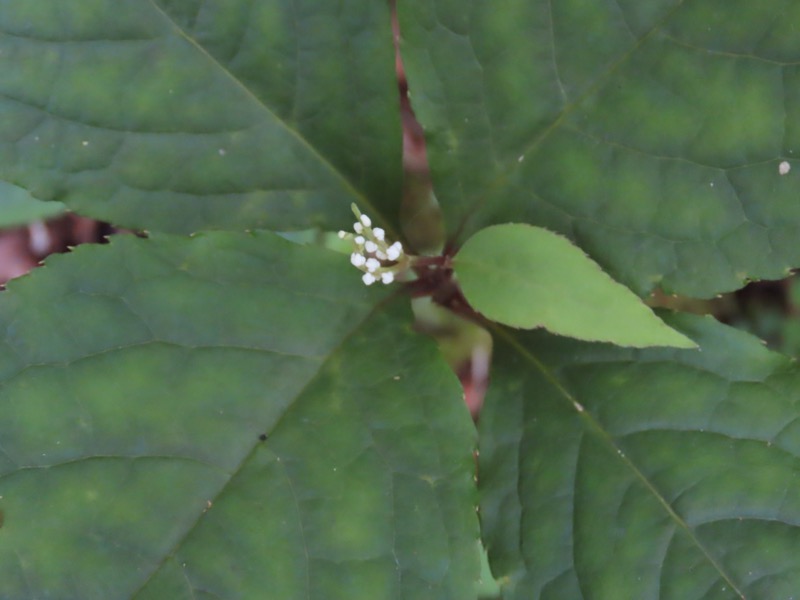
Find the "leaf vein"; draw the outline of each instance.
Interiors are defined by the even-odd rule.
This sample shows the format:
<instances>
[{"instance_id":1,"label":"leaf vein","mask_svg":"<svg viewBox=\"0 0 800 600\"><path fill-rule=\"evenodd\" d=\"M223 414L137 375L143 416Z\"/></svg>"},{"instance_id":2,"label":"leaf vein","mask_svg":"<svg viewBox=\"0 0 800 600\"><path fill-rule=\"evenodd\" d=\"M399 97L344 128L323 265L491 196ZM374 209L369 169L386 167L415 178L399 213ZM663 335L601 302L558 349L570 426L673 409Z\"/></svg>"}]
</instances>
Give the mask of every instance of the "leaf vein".
<instances>
[{"instance_id":1,"label":"leaf vein","mask_svg":"<svg viewBox=\"0 0 800 600\"><path fill-rule=\"evenodd\" d=\"M376 219L387 221L367 196L325 156L299 131L282 118L247 86L203 47L190 33L181 28L159 4L158 0L149 0L152 6L169 25L182 37L195 48L212 64L219 69L238 87L245 93L247 97L269 116L273 121L281 127L314 157L318 160L321 165L338 179L343 188L351 194L360 205L373 213Z\"/></svg>"},{"instance_id":2,"label":"leaf vein","mask_svg":"<svg viewBox=\"0 0 800 600\"><path fill-rule=\"evenodd\" d=\"M675 510L658 489L620 448L610 433L586 410L578 410L579 416L583 422L586 430L592 430L599 440L609 447L623 464L653 497L661 506L671 520L684 531L691 541L725 582L744 600L745 596L717 559L701 541L690 526ZM575 409L580 405L575 397L564 386L553 372L533 354L521 345L507 330L494 326L493 330L500 337L524 359L536 368L570 406Z\"/></svg>"}]
</instances>

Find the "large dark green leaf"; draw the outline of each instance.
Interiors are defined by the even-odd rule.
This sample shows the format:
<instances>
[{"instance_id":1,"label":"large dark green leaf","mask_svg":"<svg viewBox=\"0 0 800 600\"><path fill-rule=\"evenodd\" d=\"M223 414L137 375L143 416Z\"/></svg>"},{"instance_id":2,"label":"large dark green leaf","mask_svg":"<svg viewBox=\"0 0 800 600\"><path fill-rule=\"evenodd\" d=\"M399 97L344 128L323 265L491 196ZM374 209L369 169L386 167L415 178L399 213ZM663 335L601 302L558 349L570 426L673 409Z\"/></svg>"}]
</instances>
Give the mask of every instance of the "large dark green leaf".
<instances>
[{"instance_id":1,"label":"large dark green leaf","mask_svg":"<svg viewBox=\"0 0 800 600\"><path fill-rule=\"evenodd\" d=\"M0 300L0 508L4 516L0 536L0 597L15 599L317 598L321 599L469 598L478 571L473 458L474 431L457 381L429 341L412 334L407 301L364 286L346 259L326 250L297 246L273 236L218 233L186 238L115 239L111 247L79 248L75 255L52 258L44 269L13 284Z\"/></svg>"},{"instance_id":2,"label":"large dark green leaf","mask_svg":"<svg viewBox=\"0 0 800 600\"><path fill-rule=\"evenodd\" d=\"M508 599L674 600L791 599L800 589L800 447L800 371L795 362L766 350L757 340L707 319L686 316L668 321L700 344L701 350L626 350L606 345L579 343L544 334L500 335L492 380L481 421L482 523L495 575L504 579Z\"/></svg>"},{"instance_id":3,"label":"large dark green leaf","mask_svg":"<svg viewBox=\"0 0 800 600\"><path fill-rule=\"evenodd\" d=\"M281 228L345 225L353 200L376 217L380 211L394 217L399 201L401 140L388 3L357 0L340 2L244 0L39 0L32 2L3 2L0 10L0 176L31 189L36 197L61 200L80 212L131 227L183 232L207 228Z\"/></svg>"},{"instance_id":4,"label":"large dark green leaf","mask_svg":"<svg viewBox=\"0 0 800 600\"><path fill-rule=\"evenodd\" d=\"M414 106L426 131L437 195L454 238L497 222L524 221L566 233L621 281L643 295L656 285L690 295L707 296L737 287L747 277L777 278L800 262L800 164L794 160L800 149L800 38L794 28L800 17L800 2L775 0L755 3L744 0L644 0L613 2L534 0L409 0L400 3L402 48Z\"/></svg>"}]
</instances>

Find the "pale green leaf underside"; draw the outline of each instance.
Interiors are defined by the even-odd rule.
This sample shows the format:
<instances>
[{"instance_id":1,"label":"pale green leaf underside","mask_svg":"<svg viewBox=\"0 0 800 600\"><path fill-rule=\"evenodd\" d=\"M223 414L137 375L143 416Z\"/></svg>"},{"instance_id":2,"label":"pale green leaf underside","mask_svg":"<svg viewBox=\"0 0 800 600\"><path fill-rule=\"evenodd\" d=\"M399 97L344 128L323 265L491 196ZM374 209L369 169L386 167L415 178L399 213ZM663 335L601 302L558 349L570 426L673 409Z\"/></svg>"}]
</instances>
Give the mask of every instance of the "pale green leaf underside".
<instances>
[{"instance_id":1,"label":"pale green leaf underside","mask_svg":"<svg viewBox=\"0 0 800 600\"><path fill-rule=\"evenodd\" d=\"M630 350L557 338L543 332L503 334L496 348L491 385L481 417L482 525L495 576L505 578L506 599L680 600L790 599L800 588L800 487L797 476L800 465L800 408L797 396L800 371L788 358L769 352L755 339L708 319L685 316L668 320L699 343L703 351L655 349Z\"/></svg>"},{"instance_id":2,"label":"pale green leaf underside","mask_svg":"<svg viewBox=\"0 0 800 600\"><path fill-rule=\"evenodd\" d=\"M500 9L495 0L411 0L399 3L403 54L414 107L425 129L436 192L452 236L462 239L486 225L511 221L532 223L570 236L615 278L643 296L655 286L694 296L707 296L737 288L745 278L781 278L788 267L800 264L800 162L800 39L794 27L800 20L800 3L782 0L755 3L744 0L630 0L602 2L506 0ZM778 166L785 160L792 169L782 176Z\"/></svg>"},{"instance_id":3,"label":"pale green leaf underside","mask_svg":"<svg viewBox=\"0 0 800 600\"><path fill-rule=\"evenodd\" d=\"M478 571L473 466L474 431L457 381L430 342L411 333L409 308L376 290L366 289L342 255L316 248L300 247L273 236L218 233L194 237L116 238L110 247L83 247L16 282L0 298L0 460L0 507L5 517L0 533L0 597L17 599L50 598L83 600L285 598L334 599L417 598L468 598Z\"/></svg>"},{"instance_id":4,"label":"pale green leaf underside","mask_svg":"<svg viewBox=\"0 0 800 600\"><path fill-rule=\"evenodd\" d=\"M609 342L630 347L667 346L691 348L696 346L691 340L667 326L632 292L612 279L593 261L566 238L541 228L522 224L503 224L489 227L478 232L467 241L454 259L454 269L463 293L471 306L490 319L510 326L527 329L542 327L554 333L584 340Z\"/></svg>"},{"instance_id":5,"label":"pale green leaf underside","mask_svg":"<svg viewBox=\"0 0 800 600\"><path fill-rule=\"evenodd\" d=\"M320 225L333 229L348 222L351 201L379 213L395 215L400 197L401 139L388 4L358 0L339 2L242 0L41 0L2 4L0 16L0 177L24 186L40 198L60 200L82 213L134 228L181 232L209 229L268 227L282 230Z\"/></svg>"},{"instance_id":6,"label":"pale green leaf underside","mask_svg":"<svg viewBox=\"0 0 800 600\"><path fill-rule=\"evenodd\" d=\"M28 192L16 186L0 181L0 228L14 227L28 224L33 222L52 218L57 216L65 211L65 206L58 202L45 202L32 198Z\"/></svg>"}]
</instances>

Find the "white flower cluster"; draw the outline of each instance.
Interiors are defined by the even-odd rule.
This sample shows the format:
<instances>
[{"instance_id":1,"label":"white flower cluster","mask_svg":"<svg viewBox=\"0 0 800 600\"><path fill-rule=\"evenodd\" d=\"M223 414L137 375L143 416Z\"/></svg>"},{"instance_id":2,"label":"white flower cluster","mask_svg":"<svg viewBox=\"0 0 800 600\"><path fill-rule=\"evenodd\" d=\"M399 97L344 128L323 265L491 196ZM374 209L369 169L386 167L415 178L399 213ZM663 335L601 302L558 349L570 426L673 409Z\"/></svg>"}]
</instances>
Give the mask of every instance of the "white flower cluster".
<instances>
[{"instance_id":1,"label":"white flower cluster","mask_svg":"<svg viewBox=\"0 0 800 600\"><path fill-rule=\"evenodd\" d=\"M387 284L392 283L398 274L406 270L408 260L399 241L389 244L385 238L385 231L379 227L372 227L372 221L368 216L361 213L356 206L352 204L352 209L357 219L353 226L355 234L339 230L338 235L340 239L350 239L354 245L354 251L350 257L351 263L363 272L362 281L367 285L371 285L377 281Z\"/></svg>"}]
</instances>

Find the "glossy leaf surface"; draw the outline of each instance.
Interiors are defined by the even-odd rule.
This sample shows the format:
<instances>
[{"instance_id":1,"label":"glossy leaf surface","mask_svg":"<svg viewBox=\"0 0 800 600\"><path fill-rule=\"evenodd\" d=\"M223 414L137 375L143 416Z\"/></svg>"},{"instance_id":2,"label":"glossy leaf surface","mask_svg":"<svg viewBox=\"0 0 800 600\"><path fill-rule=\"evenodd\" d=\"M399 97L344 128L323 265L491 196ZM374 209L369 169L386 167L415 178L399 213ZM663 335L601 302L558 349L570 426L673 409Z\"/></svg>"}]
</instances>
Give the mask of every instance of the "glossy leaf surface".
<instances>
[{"instance_id":1,"label":"glossy leaf surface","mask_svg":"<svg viewBox=\"0 0 800 600\"><path fill-rule=\"evenodd\" d=\"M343 256L317 248L300 247L273 236L218 233L194 237L116 238L110 247L81 247L72 255L52 258L44 269L14 283L0 298L0 381L0 509L5 517L0 532L0 596L17 599L341 598L468 598L478 573L473 457L474 431L457 381L431 342L410 332L408 302L365 287Z\"/></svg>"},{"instance_id":2,"label":"glossy leaf surface","mask_svg":"<svg viewBox=\"0 0 800 600\"><path fill-rule=\"evenodd\" d=\"M764 349L758 340L707 319L686 316L668 321L698 342L701 350L631 350L559 339L543 333L503 335L496 348L491 386L481 418L482 525L495 575L506 582L504 598L558 600L566 598L668 600L791 598L800 588L800 558L793 550L800 542L800 489L798 475L800 407L796 391L800 385L800 371L793 361Z\"/></svg>"},{"instance_id":3,"label":"glossy leaf surface","mask_svg":"<svg viewBox=\"0 0 800 600\"><path fill-rule=\"evenodd\" d=\"M470 238L461 249L453 261L455 273L465 297L472 307L493 321L524 329L543 327L553 333L590 341L607 341L623 346L641 347L654 346L696 347L692 341L666 325L628 289L613 280L594 262L566 238L541 228L522 224L504 224L483 229Z\"/></svg>"},{"instance_id":4,"label":"glossy leaf surface","mask_svg":"<svg viewBox=\"0 0 800 600\"><path fill-rule=\"evenodd\" d=\"M268 227L282 230L320 225L333 229L349 222L349 203L355 202L373 214L396 214L399 198L401 138L388 4L354 0L337 3L231 0L204 2L197 0L43 0L32 3L4 3L0 8L0 67L5 75L0 82L0 176L31 190L37 198L61 200L77 211L127 227L182 232L210 229Z\"/></svg>"},{"instance_id":5,"label":"glossy leaf surface","mask_svg":"<svg viewBox=\"0 0 800 600\"><path fill-rule=\"evenodd\" d=\"M511 221L532 223L568 235L617 279L643 296L658 284L668 291L704 297L739 287L745 278L780 278L800 262L800 163L800 38L794 28L800 17L800 3L775 0L755 4L744 0L644 0L616 2L529 0L411 0L399 3L403 53L413 105L425 129L435 186L451 235L459 242L486 225Z\"/></svg>"}]
</instances>

